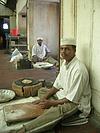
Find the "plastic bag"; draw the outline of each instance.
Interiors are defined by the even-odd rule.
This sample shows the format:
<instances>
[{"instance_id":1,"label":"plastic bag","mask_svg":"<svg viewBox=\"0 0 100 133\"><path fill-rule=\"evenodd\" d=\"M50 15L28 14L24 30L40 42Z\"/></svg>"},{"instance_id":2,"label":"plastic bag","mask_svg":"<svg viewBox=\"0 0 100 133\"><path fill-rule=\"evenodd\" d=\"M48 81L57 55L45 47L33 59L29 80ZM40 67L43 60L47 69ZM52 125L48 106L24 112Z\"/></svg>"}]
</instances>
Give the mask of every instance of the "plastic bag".
<instances>
[{"instance_id":1,"label":"plastic bag","mask_svg":"<svg viewBox=\"0 0 100 133\"><path fill-rule=\"evenodd\" d=\"M21 59L23 59L23 55L21 54L17 48L12 52L12 53L11 57L10 62L13 62L15 64Z\"/></svg>"}]
</instances>

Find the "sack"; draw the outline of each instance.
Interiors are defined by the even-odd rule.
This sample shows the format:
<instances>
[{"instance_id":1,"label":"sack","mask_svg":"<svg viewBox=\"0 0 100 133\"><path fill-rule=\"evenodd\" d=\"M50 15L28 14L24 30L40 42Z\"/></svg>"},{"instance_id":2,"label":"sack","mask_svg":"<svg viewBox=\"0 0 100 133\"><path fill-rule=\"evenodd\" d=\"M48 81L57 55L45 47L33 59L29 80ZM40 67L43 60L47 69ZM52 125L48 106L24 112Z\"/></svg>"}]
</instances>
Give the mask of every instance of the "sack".
<instances>
[{"instance_id":1,"label":"sack","mask_svg":"<svg viewBox=\"0 0 100 133\"><path fill-rule=\"evenodd\" d=\"M15 64L21 59L23 59L23 55L19 52L17 48L13 51L13 52L11 56L10 62L13 62Z\"/></svg>"},{"instance_id":2,"label":"sack","mask_svg":"<svg viewBox=\"0 0 100 133\"><path fill-rule=\"evenodd\" d=\"M20 53L18 49L16 47L14 51L13 51L11 56L13 57L19 54Z\"/></svg>"}]
</instances>

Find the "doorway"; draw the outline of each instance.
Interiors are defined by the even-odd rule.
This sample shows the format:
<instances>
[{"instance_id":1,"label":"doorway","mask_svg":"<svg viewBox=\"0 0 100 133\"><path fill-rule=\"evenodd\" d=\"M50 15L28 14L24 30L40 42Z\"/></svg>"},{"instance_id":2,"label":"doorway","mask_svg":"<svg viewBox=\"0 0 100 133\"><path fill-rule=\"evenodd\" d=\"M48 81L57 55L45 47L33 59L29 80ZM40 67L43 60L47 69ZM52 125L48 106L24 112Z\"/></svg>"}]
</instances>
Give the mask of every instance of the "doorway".
<instances>
[{"instance_id":1,"label":"doorway","mask_svg":"<svg viewBox=\"0 0 100 133\"><path fill-rule=\"evenodd\" d=\"M7 44L8 40L7 42L8 39L8 36L10 31L9 22L9 17L7 16L4 16L0 17L0 50L5 49L9 48L8 47L8 42Z\"/></svg>"}]
</instances>

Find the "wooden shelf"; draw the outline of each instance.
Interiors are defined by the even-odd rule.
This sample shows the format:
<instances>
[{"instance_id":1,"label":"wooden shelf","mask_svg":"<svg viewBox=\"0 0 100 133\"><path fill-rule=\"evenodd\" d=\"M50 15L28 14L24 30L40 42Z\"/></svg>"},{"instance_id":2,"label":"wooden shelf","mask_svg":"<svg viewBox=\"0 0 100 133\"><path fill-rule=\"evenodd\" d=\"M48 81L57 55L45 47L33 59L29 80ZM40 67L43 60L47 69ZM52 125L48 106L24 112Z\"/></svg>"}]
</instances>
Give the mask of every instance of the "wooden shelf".
<instances>
[{"instance_id":1,"label":"wooden shelf","mask_svg":"<svg viewBox=\"0 0 100 133\"><path fill-rule=\"evenodd\" d=\"M12 48L18 48L19 51L23 54L23 53L27 53L28 51L26 41L26 37L20 36L9 36L9 46L10 52Z\"/></svg>"},{"instance_id":2,"label":"wooden shelf","mask_svg":"<svg viewBox=\"0 0 100 133\"><path fill-rule=\"evenodd\" d=\"M25 44L15 44L11 45L11 47L27 47L27 45Z\"/></svg>"}]
</instances>

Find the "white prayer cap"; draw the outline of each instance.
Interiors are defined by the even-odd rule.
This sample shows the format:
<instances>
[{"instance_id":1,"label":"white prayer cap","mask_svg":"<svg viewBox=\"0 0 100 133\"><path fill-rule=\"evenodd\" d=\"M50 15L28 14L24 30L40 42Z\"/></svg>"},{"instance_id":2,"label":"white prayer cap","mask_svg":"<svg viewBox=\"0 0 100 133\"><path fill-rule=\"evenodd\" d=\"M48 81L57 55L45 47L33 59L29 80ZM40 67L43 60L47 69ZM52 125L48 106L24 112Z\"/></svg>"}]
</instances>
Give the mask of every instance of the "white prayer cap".
<instances>
[{"instance_id":1,"label":"white prayer cap","mask_svg":"<svg viewBox=\"0 0 100 133\"><path fill-rule=\"evenodd\" d=\"M37 40L42 40L43 42L43 38L42 37L38 37Z\"/></svg>"},{"instance_id":2,"label":"white prayer cap","mask_svg":"<svg viewBox=\"0 0 100 133\"><path fill-rule=\"evenodd\" d=\"M64 38L62 39L61 40L61 46L66 45L72 45L76 46L76 42L75 39L71 38Z\"/></svg>"}]
</instances>

